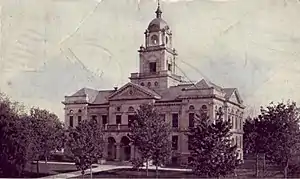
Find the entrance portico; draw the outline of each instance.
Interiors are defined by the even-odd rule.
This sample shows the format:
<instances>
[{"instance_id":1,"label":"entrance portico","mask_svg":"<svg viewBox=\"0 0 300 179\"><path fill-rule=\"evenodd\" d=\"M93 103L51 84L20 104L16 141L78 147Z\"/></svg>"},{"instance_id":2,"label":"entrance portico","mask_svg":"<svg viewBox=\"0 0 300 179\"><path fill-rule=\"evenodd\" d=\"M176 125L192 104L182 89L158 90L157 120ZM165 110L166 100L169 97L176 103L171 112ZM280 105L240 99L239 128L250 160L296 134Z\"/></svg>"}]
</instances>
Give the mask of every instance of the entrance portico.
<instances>
[{"instance_id":1,"label":"entrance portico","mask_svg":"<svg viewBox=\"0 0 300 179\"><path fill-rule=\"evenodd\" d=\"M126 136L121 137L120 141L119 139L118 141L119 137L113 137L111 136L107 138L106 153L106 160L109 161L129 161L129 160L134 158L134 147L130 142L129 138Z\"/></svg>"}]
</instances>

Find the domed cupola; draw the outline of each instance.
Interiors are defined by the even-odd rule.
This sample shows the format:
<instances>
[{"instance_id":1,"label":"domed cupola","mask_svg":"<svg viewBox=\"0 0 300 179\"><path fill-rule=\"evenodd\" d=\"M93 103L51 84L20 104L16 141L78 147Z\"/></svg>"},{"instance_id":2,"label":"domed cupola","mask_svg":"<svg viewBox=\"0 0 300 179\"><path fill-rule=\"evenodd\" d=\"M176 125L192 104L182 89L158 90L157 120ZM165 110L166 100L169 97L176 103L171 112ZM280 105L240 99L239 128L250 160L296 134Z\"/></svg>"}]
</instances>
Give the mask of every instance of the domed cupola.
<instances>
[{"instance_id":1,"label":"domed cupola","mask_svg":"<svg viewBox=\"0 0 300 179\"><path fill-rule=\"evenodd\" d=\"M156 12L155 11L156 15L156 18L152 20L148 26L148 28L147 28L149 32L154 32L166 30L169 30L169 26L168 25L161 17L162 12L160 8L160 4L158 1L158 6Z\"/></svg>"}]
</instances>

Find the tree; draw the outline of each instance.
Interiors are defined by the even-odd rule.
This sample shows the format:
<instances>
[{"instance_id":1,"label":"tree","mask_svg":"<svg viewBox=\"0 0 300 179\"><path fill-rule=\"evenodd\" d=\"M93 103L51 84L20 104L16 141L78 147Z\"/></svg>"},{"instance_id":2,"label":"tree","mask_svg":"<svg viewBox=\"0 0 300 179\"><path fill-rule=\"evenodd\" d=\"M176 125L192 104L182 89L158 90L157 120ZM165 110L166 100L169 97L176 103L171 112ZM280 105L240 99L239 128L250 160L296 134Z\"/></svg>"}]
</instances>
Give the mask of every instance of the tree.
<instances>
[{"instance_id":1,"label":"tree","mask_svg":"<svg viewBox=\"0 0 300 179\"><path fill-rule=\"evenodd\" d=\"M20 177L24 170L26 164L29 160L30 156L30 152L29 148L31 140L29 136L28 116L24 115L23 108L16 102L11 102L9 98L0 93L0 177Z\"/></svg>"},{"instance_id":2,"label":"tree","mask_svg":"<svg viewBox=\"0 0 300 179\"><path fill-rule=\"evenodd\" d=\"M187 134L189 138L189 144L191 153L190 155L192 159L191 163L190 163L193 171L197 176L206 177L218 177L233 173L239 162L237 158L236 146L232 146L231 141L231 131L230 133L231 126L229 122L223 120L221 116L223 115L221 109L218 113L218 119L215 120L215 122L211 121L208 116L201 115L201 117L196 113L195 119L195 123L194 127L190 127L189 131Z\"/></svg>"},{"instance_id":3,"label":"tree","mask_svg":"<svg viewBox=\"0 0 300 179\"><path fill-rule=\"evenodd\" d=\"M59 120L59 118L55 114L48 111L44 109L35 108L31 108L30 112L31 122L30 124L31 128L31 137L33 144L31 150L32 148L33 154L33 159L37 161L37 173L39 173L39 160L43 157L47 164L47 159L48 159L52 151L58 150L62 148L63 147L64 137L64 129L62 124Z\"/></svg>"},{"instance_id":4,"label":"tree","mask_svg":"<svg viewBox=\"0 0 300 179\"><path fill-rule=\"evenodd\" d=\"M171 143L170 139L171 129L170 124L164 121L164 118L160 115L159 111L155 108L153 104L143 104L137 111L135 116L131 122L130 128L131 132L128 136L132 142L135 147L136 147L140 154L140 158L133 161L141 161L146 162L146 172L148 177L148 162L152 159L156 167L156 175L158 175L158 166L165 164L170 158L172 150L171 149ZM141 162L136 162L139 164Z\"/></svg>"},{"instance_id":5,"label":"tree","mask_svg":"<svg viewBox=\"0 0 300 179\"><path fill-rule=\"evenodd\" d=\"M97 160L103 158L104 142L103 133L100 124L93 120L87 121L88 120L84 120L75 128L69 128L68 135L67 145L67 149L70 153L71 156L74 160L77 168L81 170L83 175L85 170L92 166L92 164L97 162Z\"/></svg>"},{"instance_id":6,"label":"tree","mask_svg":"<svg viewBox=\"0 0 300 179\"><path fill-rule=\"evenodd\" d=\"M284 173L284 177L287 178L289 165L293 157L299 149L300 137L299 115L299 111L296 106L296 103L292 102L287 102L287 104L279 103L276 105L273 103L266 107L261 109L261 113L260 117L268 123L267 130L268 139L267 146L268 147L267 158L272 161L272 162L281 166Z\"/></svg>"},{"instance_id":7,"label":"tree","mask_svg":"<svg viewBox=\"0 0 300 179\"><path fill-rule=\"evenodd\" d=\"M246 120L243 128L244 132L243 136L244 142L244 150L248 153L254 154L256 157L256 177L258 177L258 171L259 173L258 164L258 157L260 153L266 154L269 149L267 144L268 142L268 132L267 134L268 128L268 121L264 120L261 116L258 117L253 119L249 118ZM264 164L265 166L265 161Z\"/></svg>"}]
</instances>

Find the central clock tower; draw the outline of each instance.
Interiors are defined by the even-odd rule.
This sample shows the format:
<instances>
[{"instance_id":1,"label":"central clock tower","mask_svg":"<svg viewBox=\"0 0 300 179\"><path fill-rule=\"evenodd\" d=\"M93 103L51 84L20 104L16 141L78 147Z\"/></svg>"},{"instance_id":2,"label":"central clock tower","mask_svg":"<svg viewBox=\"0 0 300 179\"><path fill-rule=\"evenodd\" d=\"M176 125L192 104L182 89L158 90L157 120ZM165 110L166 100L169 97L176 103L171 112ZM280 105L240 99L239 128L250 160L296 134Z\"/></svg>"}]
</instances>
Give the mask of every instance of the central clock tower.
<instances>
[{"instance_id":1,"label":"central clock tower","mask_svg":"<svg viewBox=\"0 0 300 179\"><path fill-rule=\"evenodd\" d=\"M162 18L162 12L160 8L159 2L156 12L156 18L149 23L148 27L145 31L145 42L138 51L139 53L139 73L132 73L130 78L131 82L147 87L157 92L163 91L171 86L177 85L182 82L182 77L176 74L176 63L177 55L176 51L172 46L172 32L169 27L167 23Z\"/></svg>"}]
</instances>

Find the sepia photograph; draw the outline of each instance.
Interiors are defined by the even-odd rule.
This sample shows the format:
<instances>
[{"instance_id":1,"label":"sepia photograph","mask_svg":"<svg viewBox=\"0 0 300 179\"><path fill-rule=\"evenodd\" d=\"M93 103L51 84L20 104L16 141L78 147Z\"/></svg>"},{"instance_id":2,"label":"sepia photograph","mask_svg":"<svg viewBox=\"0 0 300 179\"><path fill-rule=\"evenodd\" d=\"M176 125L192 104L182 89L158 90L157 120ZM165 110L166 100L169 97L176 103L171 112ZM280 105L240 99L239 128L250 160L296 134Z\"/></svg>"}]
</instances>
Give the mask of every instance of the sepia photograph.
<instances>
[{"instance_id":1,"label":"sepia photograph","mask_svg":"<svg viewBox=\"0 0 300 179\"><path fill-rule=\"evenodd\" d=\"M0 178L205 178L300 178L300 71L300 0L0 0Z\"/></svg>"}]
</instances>

